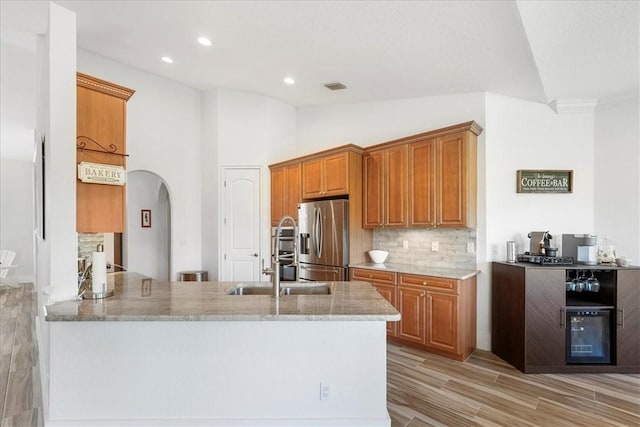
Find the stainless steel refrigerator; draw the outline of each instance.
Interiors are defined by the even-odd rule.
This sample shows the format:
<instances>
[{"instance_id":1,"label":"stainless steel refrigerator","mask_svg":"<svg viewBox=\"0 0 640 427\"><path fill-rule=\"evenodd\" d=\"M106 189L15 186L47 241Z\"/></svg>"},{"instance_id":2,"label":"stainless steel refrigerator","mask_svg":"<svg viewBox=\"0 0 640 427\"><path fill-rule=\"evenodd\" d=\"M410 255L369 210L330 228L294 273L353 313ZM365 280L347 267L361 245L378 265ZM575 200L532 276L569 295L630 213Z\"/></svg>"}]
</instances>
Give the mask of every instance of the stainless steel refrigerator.
<instances>
[{"instance_id":1,"label":"stainless steel refrigerator","mask_svg":"<svg viewBox=\"0 0 640 427\"><path fill-rule=\"evenodd\" d=\"M340 199L300 203L298 208L299 228L299 280L320 281L342 281L347 280L347 269L349 261L348 200Z\"/></svg>"}]
</instances>

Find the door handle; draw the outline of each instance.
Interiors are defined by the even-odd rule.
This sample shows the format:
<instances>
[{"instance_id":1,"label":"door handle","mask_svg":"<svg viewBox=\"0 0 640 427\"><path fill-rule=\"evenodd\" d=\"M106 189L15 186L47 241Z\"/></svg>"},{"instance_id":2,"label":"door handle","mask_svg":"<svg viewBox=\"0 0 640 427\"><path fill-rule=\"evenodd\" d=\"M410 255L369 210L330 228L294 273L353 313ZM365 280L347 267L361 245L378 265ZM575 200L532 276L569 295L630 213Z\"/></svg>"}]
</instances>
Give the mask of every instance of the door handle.
<instances>
[{"instance_id":1,"label":"door handle","mask_svg":"<svg viewBox=\"0 0 640 427\"><path fill-rule=\"evenodd\" d=\"M565 327L566 316L565 311L564 309L560 309L560 325L561 327Z\"/></svg>"},{"instance_id":2,"label":"door handle","mask_svg":"<svg viewBox=\"0 0 640 427\"><path fill-rule=\"evenodd\" d=\"M259 254L257 253L252 253L254 254L251 254L248 256L259 257Z\"/></svg>"},{"instance_id":3,"label":"door handle","mask_svg":"<svg viewBox=\"0 0 640 427\"><path fill-rule=\"evenodd\" d=\"M622 328L624 328L624 309L617 309L617 319L616 324Z\"/></svg>"}]
</instances>

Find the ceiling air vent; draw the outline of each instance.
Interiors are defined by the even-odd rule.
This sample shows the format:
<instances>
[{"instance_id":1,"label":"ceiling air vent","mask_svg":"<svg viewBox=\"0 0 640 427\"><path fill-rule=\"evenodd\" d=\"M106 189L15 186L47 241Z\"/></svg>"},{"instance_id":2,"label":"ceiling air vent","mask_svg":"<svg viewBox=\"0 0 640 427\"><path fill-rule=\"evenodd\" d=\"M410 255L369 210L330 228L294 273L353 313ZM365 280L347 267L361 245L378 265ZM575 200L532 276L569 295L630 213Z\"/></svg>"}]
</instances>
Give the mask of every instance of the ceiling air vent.
<instances>
[{"instance_id":1,"label":"ceiling air vent","mask_svg":"<svg viewBox=\"0 0 640 427\"><path fill-rule=\"evenodd\" d=\"M336 83L330 83L324 84L324 86L331 90L339 90L346 89L346 86L343 84L339 82L334 82Z\"/></svg>"}]
</instances>

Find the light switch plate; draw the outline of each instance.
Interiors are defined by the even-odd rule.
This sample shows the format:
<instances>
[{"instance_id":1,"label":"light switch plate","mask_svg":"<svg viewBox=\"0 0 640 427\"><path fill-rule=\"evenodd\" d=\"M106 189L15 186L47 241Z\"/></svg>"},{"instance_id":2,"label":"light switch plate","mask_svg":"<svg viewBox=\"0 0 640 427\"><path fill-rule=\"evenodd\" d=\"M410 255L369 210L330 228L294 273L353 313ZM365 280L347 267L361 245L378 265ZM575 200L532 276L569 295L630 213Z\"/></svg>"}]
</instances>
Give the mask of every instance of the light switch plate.
<instances>
[{"instance_id":1,"label":"light switch plate","mask_svg":"<svg viewBox=\"0 0 640 427\"><path fill-rule=\"evenodd\" d=\"M435 241L433 241L432 244L432 251L439 251L439 242Z\"/></svg>"}]
</instances>

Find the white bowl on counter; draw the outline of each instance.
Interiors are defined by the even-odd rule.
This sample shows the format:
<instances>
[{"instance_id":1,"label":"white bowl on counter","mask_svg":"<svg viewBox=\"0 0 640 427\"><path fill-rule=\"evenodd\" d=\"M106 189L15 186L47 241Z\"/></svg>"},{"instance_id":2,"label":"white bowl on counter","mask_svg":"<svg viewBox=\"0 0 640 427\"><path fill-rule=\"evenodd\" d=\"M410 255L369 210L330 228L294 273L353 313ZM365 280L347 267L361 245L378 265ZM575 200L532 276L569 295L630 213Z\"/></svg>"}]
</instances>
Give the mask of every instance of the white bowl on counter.
<instances>
[{"instance_id":1,"label":"white bowl on counter","mask_svg":"<svg viewBox=\"0 0 640 427\"><path fill-rule=\"evenodd\" d=\"M382 250L369 250L368 253L373 263L378 264L383 264L386 259L389 253L388 251Z\"/></svg>"}]
</instances>

